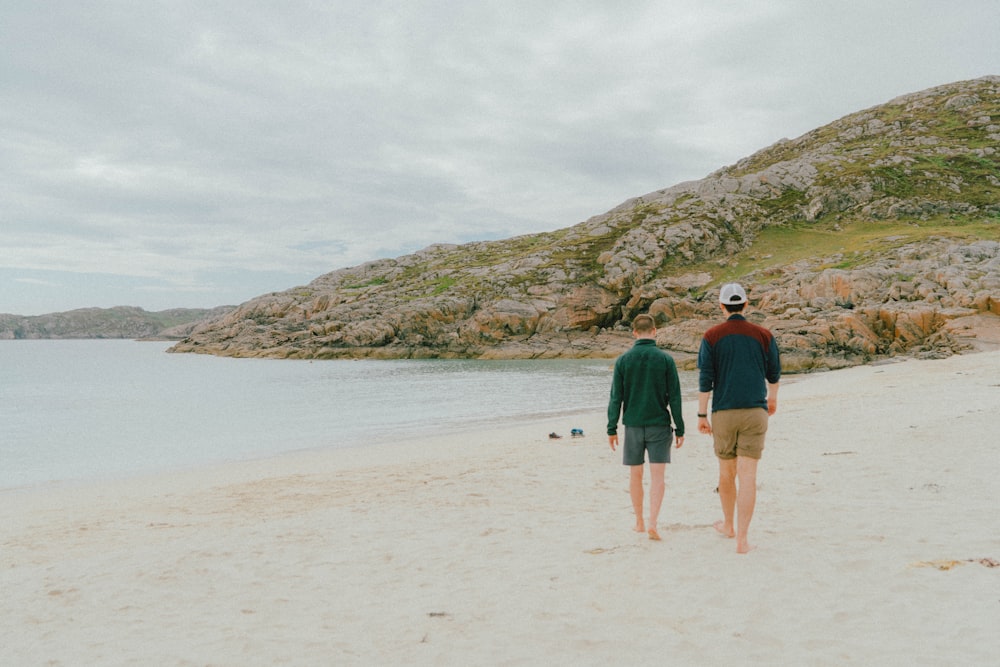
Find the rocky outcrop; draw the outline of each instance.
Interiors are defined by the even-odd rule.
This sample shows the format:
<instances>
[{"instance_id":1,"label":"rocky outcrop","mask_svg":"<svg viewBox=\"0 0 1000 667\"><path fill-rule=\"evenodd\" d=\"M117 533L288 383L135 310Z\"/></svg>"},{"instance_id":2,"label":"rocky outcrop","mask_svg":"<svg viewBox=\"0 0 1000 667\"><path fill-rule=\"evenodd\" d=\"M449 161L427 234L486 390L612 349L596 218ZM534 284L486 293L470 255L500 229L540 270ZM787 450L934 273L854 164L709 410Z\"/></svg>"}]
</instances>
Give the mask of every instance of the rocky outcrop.
<instances>
[{"instance_id":1,"label":"rocky outcrop","mask_svg":"<svg viewBox=\"0 0 1000 667\"><path fill-rule=\"evenodd\" d=\"M776 334L787 367L796 370L843 367L868 362L880 357L905 354L930 357L997 345L1000 332L1000 243L993 241L958 243L944 239L932 239L898 248L856 269L829 268L839 257L824 258L783 267L780 275L766 278L752 273L744 278L751 287L751 318L769 328ZM674 324L668 319L660 332L660 343L677 350L696 353L703 329L712 322L687 316ZM682 298L668 304L671 310L687 300ZM656 301L649 312L656 313L663 307Z\"/></svg>"},{"instance_id":2,"label":"rocky outcrop","mask_svg":"<svg viewBox=\"0 0 1000 667\"><path fill-rule=\"evenodd\" d=\"M989 343L994 323L1000 321L997 244L1000 235L1000 77L987 77L915 93L846 117L793 140L784 140L705 178L633 198L608 212L563 230L493 242L432 246L418 253L333 271L305 286L251 300L225 315L198 325L173 351L290 358L375 357L495 357L614 356L629 345L628 324L637 313L649 311L660 324L660 342L683 356L695 353L702 332L721 317L714 299L721 282L738 279L750 285L755 318L774 328L789 368L803 370L851 365L895 354L941 355Z\"/></svg>"}]
</instances>

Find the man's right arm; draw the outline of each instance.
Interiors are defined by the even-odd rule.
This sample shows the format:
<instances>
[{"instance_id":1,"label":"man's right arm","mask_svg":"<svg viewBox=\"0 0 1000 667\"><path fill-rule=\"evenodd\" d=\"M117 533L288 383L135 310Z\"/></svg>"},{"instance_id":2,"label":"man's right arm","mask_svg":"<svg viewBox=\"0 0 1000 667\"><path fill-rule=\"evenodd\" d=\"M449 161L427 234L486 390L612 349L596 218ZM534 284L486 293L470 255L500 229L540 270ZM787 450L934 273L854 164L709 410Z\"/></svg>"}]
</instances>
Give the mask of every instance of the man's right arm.
<instances>
[{"instance_id":1,"label":"man's right arm","mask_svg":"<svg viewBox=\"0 0 1000 667\"><path fill-rule=\"evenodd\" d=\"M712 347L704 337L701 341L697 359L697 365L699 372L699 391L704 392L711 392L714 388L715 377L714 376L714 367L712 355Z\"/></svg>"},{"instance_id":2,"label":"man's right arm","mask_svg":"<svg viewBox=\"0 0 1000 667\"><path fill-rule=\"evenodd\" d=\"M613 377L607 413L608 420L607 427L607 435L612 436L617 435L617 428L621 413L623 391L622 382L623 382L618 363L616 362L614 369Z\"/></svg>"},{"instance_id":3,"label":"man's right arm","mask_svg":"<svg viewBox=\"0 0 1000 667\"><path fill-rule=\"evenodd\" d=\"M700 391L698 395L698 429L700 433L707 434L712 434L711 425L708 416L708 408L711 392L704 392Z\"/></svg>"},{"instance_id":4,"label":"man's right arm","mask_svg":"<svg viewBox=\"0 0 1000 667\"><path fill-rule=\"evenodd\" d=\"M711 346L704 337L701 342L698 356L699 380L698 409L698 429L701 434L711 434L711 425L708 418L709 400L714 387L715 380Z\"/></svg>"}]
</instances>

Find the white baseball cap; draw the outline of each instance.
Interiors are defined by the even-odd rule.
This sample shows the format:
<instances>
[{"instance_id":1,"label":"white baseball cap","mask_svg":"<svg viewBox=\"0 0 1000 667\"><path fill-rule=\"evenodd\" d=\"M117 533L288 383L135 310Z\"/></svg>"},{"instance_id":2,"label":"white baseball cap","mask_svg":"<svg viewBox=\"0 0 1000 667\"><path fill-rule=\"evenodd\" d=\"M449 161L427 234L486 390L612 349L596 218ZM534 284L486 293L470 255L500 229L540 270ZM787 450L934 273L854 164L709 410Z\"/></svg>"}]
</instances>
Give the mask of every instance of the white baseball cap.
<instances>
[{"instance_id":1,"label":"white baseball cap","mask_svg":"<svg viewBox=\"0 0 1000 667\"><path fill-rule=\"evenodd\" d=\"M746 293L741 285L737 283L730 283L722 286L720 293L720 303L725 304L742 304L747 302L747 297Z\"/></svg>"}]
</instances>

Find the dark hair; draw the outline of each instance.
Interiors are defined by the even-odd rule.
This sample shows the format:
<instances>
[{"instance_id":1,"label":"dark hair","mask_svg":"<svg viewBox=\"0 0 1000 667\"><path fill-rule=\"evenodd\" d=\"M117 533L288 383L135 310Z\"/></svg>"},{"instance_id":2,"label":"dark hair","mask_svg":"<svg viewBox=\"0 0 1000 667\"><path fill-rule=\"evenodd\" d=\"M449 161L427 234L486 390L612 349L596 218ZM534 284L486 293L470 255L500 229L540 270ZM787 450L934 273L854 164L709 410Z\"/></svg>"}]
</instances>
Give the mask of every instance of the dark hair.
<instances>
[{"instance_id":1,"label":"dark hair","mask_svg":"<svg viewBox=\"0 0 1000 667\"><path fill-rule=\"evenodd\" d=\"M734 304L723 304L727 311L730 314L743 312L742 311L746 305L746 302L742 303Z\"/></svg>"},{"instance_id":2,"label":"dark hair","mask_svg":"<svg viewBox=\"0 0 1000 667\"><path fill-rule=\"evenodd\" d=\"M642 334L652 333L655 329L655 321L653 317L647 314L640 314L633 319L632 326L634 332Z\"/></svg>"}]
</instances>

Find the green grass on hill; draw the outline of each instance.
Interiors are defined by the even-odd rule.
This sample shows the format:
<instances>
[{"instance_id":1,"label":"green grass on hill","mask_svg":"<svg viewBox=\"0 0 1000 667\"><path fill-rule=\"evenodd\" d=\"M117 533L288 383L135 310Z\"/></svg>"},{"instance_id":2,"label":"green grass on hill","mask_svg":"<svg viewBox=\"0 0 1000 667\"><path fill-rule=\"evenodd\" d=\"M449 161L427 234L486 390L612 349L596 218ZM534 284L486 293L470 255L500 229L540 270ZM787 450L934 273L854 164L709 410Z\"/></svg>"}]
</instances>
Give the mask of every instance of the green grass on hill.
<instances>
[{"instance_id":1,"label":"green grass on hill","mask_svg":"<svg viewBox=\"0 0 1000 667\"><path fill-rule=\"evenodd\" d=\"M863 265L886 251L911 243L935 237L969 241L988 240L1000 241L1000 218L973 218L941 217L924 221L908 220L892 220L884 221L862 220L850 222L805 224L766 227L759 234L751 247L735 256L724 266L712 261L705 262L692 266L688 270L709 272L713 277L713 285L736 280L754 272L765 280L770 271L803 260L827 259L829 263L824 267L848 269Z\"/></svg>"}]
</instances>

